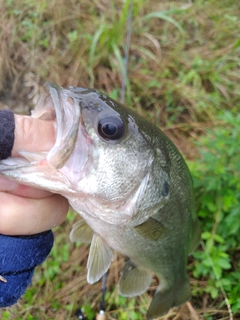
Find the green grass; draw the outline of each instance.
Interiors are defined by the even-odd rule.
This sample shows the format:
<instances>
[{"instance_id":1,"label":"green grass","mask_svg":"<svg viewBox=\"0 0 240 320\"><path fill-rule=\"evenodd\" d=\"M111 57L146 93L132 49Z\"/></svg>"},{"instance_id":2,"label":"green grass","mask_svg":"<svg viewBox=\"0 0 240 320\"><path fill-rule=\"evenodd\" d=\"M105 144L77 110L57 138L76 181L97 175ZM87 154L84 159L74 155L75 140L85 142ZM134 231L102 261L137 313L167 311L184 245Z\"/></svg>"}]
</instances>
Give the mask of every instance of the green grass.
<instances>
[{"instance_id":1,"label":"green grass","mask_svg":"<svg viewBox=\"0 0 240 320\"><path fill-rule=\"evenodd\" d=\"M236 319L240 317L239 282L240 265L239 212L240 189L239 180L239 143L240 83L239 79L240 49L239 23L240 7L236 0L181 1L134 0L132 30L125 103L164 130L187 158L194 179L197 208L203 231L202 239L204 248L200 247L189 261L189 272L194 295L193 304L202 319L224 319L229 318L226 302L230 302L230 307ZM44 81L51 81L65 87L70 85L92 87L106 92L115 98L120 100L128 17L130 1L101 1L28 0L20 1L0 0L0 99L3 104L13 105L20 113L19 102L34 106ZM33 284L18 305L0 312L2 319L74 319L75 309L83 307L89 319L93 319L98 310L101 297L101 283L91 286L86 284L87 247L70 244L68 235L76 216L70 213L67 221L55 230L55 245L48 259L36 269ZM140 297L133 299L121 298L117 292L117 281L123 260L119 255L111 268L108 279L107 312L112 319L142 319L156 286L155 280L149 291Z\"/></svg>"},{"instance_id":2,"label":"green grass","mask_svg":"<svg viewBox=\"0 0 240 320\"><path fill-rule=\"evenodd\" d=\"M201 157L190 165L195 184L198 214L202 221L204 227L204 231L202 237L205 243L205 250L195 252L193 255L196 261L193 271L193 275L198 278L210 278L208 284L204 289L205 292L209 292L212 298L216 299L219 294L224 290L234 313L240 311L240 287L238 279L240 272L240 264L237 257L240 251L240 210L240 181L239 160L240 148L239 144L240 134L240 113L226 111L218 118L221 125L207 131L207 135L200 140L198 144Z\"/></svg>"}]
</instances>

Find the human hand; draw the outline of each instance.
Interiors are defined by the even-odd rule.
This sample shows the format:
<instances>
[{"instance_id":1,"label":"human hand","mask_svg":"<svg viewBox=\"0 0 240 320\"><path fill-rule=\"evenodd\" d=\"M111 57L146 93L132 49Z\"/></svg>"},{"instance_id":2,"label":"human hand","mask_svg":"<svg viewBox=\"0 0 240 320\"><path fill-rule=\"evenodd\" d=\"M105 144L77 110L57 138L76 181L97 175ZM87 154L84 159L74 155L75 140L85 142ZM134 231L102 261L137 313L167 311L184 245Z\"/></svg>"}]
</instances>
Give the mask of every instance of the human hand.
<instances>
[{"instance_id":1,"label":"human hand","mask_svg":"<svg viewBox=\"0 0 240 320\"><path fill-rule=\"evenodd\" d=\"M13 181L0 177L0 234L9 235L29 235L39 233L51 229L64 221L69 207L67 200L61 196L47 191L25 186ZM24 150L29 151L47 151L54 145L55 137L54 122L39 120L26 116L15 115L15 139L12 154L13 157L18 155L18 151Z\"/></svg>"}]
</instances>

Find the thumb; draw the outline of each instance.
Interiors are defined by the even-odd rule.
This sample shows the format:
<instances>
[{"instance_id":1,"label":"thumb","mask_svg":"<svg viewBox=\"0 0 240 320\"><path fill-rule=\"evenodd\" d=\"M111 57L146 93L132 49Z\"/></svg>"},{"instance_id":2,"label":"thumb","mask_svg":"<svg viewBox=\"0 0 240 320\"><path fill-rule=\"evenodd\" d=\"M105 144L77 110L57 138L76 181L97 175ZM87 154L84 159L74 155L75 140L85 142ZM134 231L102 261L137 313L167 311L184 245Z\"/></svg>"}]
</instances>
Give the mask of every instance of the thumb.
<instances>
[{"instance_id":1,"label":"thumb","mask_svg":"<svg viewBox=\"0 0 240 320\"><path fill-rule=\"evenodd\" d=\"M55 129L54 122L50 121L46 121L37 119L27 116L14 115L15 117L15 138L12 152L12 156L16 156L20 150L37 152L46 151L50 150L53 145L55 141Z\"/></svg>"}]
</instances>

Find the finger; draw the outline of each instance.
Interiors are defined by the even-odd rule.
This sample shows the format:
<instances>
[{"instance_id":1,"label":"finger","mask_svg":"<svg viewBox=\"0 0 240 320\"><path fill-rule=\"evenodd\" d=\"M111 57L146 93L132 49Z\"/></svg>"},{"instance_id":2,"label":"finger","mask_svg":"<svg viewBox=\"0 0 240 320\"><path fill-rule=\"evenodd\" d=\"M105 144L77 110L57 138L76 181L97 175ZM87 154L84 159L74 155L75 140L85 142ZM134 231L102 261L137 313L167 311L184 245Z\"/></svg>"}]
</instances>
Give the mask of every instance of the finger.
<instances>
[{"instance_id":1,"label":"finger","mask_svg":"<svg viewBox=\"0 0 240 320\"><path fill-rule=\"evenodd\" d=\"M29 198L33 198L38 199L48 197L52 195L50 192L32 187L27 186L17 183L19 182L9 180L9 179L0 176L0 192L6 192L10 194L16 195Z\"/></svg>"},{"instance_id":2,"label":"finger","mask_svg":"<svg viewBox=\"0 0 240 320\"><path fill-rule=\"evenodd\" d=\"M55 129L54 122L50 121L46 121L33 118L29 116L25 116L15 115L15 137L12 155L16 156L18 152L22 150L29 151L37 152L46 151L50 150L53 145L55 141Z\"/></svg>"},{"instance_id":3,"label":"finger","mask_svg":"<svg viewBox=\"0 0 240 320\"><path fill-rule=\"evenodd\" d=\"M59 195L53 195L50 197L42 199L33 199L23 198L18 196L5 193L0 193L0 234L11 235L27 235L36 234L53 228L62 223L66 216L69 205L66 199Z\"/></svg>"},{"instance_id":4,"label":"finger","mask_svg":"<svg viewBox=\"0 0 240 320\"><path fill-rule=\"evenodd\" d=\"M28 198L39 199L48 197L52 195L52 193L48 192L49 191L39 189L32 187L27 186L20 184L18 184L18 185L14 190L10 191L7 192L14 195L16 195Z\"/></svg>"}]
</instances>

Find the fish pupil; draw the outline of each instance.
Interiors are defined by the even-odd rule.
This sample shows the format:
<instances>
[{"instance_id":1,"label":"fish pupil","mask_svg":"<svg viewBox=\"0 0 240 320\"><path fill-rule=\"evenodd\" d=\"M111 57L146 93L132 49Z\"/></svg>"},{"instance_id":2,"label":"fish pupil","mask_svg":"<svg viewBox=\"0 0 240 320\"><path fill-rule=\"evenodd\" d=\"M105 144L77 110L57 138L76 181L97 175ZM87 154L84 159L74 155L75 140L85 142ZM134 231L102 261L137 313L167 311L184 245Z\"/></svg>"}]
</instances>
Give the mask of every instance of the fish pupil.
<instances>
[{"instance_id":1,"label":"fish pupil","mask_svg":"<svg viewBox=\"0 0 240 320\"><path fill-rule=\"evenodd\" d=\"M104 124L102 127L102 129L103 133L107 135L108 136L113 136L117 133L117 129L116 125L115 125L111 123L107 123L108 124Z\"/></svg>"},{"instance_id":2,"label":"fish pupil","mask_svg":"<svg viewBox=\"0 0 240 320\"><path fill-rule=\"evenodd\" d=\"M99 120L98 125L98 132L100 136L106 140L115 140L120 139L123 135L125 131L125 126L123 120L118 116L109 116Z\"/></svg>"}]
</instances>

